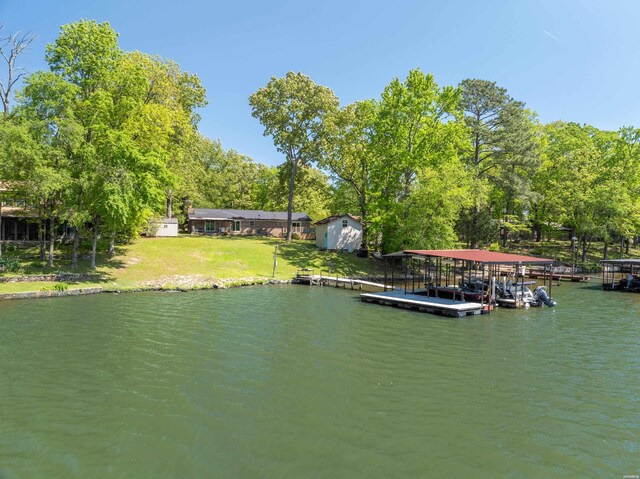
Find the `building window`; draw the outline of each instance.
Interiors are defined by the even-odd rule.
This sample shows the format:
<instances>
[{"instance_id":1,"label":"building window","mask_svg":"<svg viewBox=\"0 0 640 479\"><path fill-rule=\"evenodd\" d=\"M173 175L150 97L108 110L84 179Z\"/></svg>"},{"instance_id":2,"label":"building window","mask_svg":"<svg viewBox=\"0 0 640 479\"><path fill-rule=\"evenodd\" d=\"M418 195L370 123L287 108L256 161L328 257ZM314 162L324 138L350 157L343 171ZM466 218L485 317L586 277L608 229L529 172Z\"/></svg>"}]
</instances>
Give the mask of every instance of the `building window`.
<instances>
[{"instance_id":1,"label":"building window","mask_svg":"<svg viewBox=\"0 0 640 479\"><path fill-rule=\"evenodd\" d=\"M206 221L205 222L205 232L212 233L210 232L215 232L215 222L213 221L208 220Z\"/></svg>"},{"instance_id":2,"label":"building window","mask_svg":"<svg viewBox=\"0 0 640 479\"><path fill-rule=\"evenodd\" d=\"M234 220L232 223L232 231L235 232L240 232L241 227L240 225L240 221L238 220Z\"/></svg>"},{"instance_id":3,"label":"building window","mask_svg":"<svg viewBox=\"0 0 640 479\"><path fill-rule=\"evenodd\" d=\"M168 226L169 225L165 224L164 223L163 228L167 229L165 228L168 228Z\"/></svg>"},{"instance_id":4,"label":"building window","mask_svg":"<svg viewBox=\"0 0 640 479\"><path fill-rule=\"evenodd\" d=\"M347 228L348 226L348 220L344 219L343 221L342 219L342 226L343 228Z\"/></svg>"},{"instance_id":5,"label":"building window","mask_svg":"<svg viewBox=\"0 0 640 479\"><path fill-rule=\"evenodd\" d=\"M255 221L249 221L249 225L250 227L254 227L255 225Z\"/></svg>"},{"instance_id":6,"label":"building window","mask_svg":"<svg viewBox=\"0 0 640 479\"><path fill-rule=\"evenodd\" d=\"M292 224L292 232L298 233L302 233L303 231L303 229L301 225L301 222L297 221L293 221Z\"/></svg>"}]
</instances>

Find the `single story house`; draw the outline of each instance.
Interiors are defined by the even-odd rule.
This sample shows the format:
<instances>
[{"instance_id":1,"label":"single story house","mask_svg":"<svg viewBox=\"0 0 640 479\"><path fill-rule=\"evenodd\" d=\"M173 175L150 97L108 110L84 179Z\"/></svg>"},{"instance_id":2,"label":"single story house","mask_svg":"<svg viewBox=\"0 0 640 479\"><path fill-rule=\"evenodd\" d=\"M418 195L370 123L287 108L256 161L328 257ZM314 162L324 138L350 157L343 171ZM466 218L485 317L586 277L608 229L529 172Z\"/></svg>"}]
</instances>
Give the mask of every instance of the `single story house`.
<instances>
[{"instance_id":1,"label":"single story house","mask_svg":"<svg viewBox=\"0 0 640 479\"><path fill-rule=\"evenodd\" d=\"M212 235L226 234L231 235L256 235L280 237L287 236L287 212L273 212L258 210L212 209L195 208L188 211L188 232ZM297 213L292 213L292 234L296 234L301 239L314 239L314 231L311 224L313 220L305 213Z\"/></svg>"},{"instance_id":2,"label":"single story house","mask_svg":"<svg viewBox=\"0 0 640 479\"><path fill-rule=\"evenodd\" d=\"M316 244L319 249L330 250L342 250L353 251L361 249L362 237L362 224L357 217L347 214L333 215L318 221L314 223L316 234Z\"/></svg>"}]
</instances>

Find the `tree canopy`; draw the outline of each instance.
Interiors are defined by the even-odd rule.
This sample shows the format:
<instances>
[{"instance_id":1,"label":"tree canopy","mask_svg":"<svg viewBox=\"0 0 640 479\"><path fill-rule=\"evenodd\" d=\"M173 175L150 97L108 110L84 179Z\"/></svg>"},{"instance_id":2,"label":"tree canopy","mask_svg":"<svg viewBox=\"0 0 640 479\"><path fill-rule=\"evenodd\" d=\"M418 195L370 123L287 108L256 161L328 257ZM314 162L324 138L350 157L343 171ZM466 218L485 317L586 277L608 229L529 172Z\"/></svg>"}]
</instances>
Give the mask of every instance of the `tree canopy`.
<instances>
[{"instance_id":1,"label":"tree canopy","mask_svg":"<svg viewBox=\"0 0 640 479\"><path fill-rule=\"evenodd\" d=\"M464 243L471 247L495 245L500 233L503 244L531 230L537 241L557 230L568 229L582 248L583 259L594 238L605 242L604 257L610 244L619 241L627 247L640 228L640 130L627 126L616 132L600 130L592 126L558 121L542 126L535 113L493 81L467 78L457 86L439 86L432 74L412 69L404 79L393 78L377 98L359 100L341 107L334 92L301 73L290 72L280 78L274 77L249 97L251 111L284 159L279 166L267 166L198 132L199 110L207 104L205 90L198 76L184 71L174 61L141 52L121 50L118 35L108 23L84 20L62 26L58 38L45 49L49 69L25 76L14 107L8 108L9 91L17 79L16 58L34 37L0 37L0 50L11 69L8 79L0 80L5 115L0 120L0 173L38 212L42 229L46 224L53 239L57 225L64 223L75 230L72 263L75 268L82 237L91 238L92 264L94 268L99 237L107 235L112 252L116 237L134 237L151 216L177 216L184 221L190 206L288 211L287 240L291 239L291 212L304 211L316 219L332 214L358 214L364 225L363 248L387 252L404 248L448 248ZM49 265L53 266L54 241L49 241Z\"/></svg>"},{"instance_id":2,"label":"tree canopy","mask_svg":"<svg viewBox=\"0 0 640 479\"><path fill-rule=\"evenodd\" d=\"M249 99L253 115L264 125L264 136L271 136L278 151L282 153L290 170L289 191L287 209L288 214L287 225L287 241L291 241L292 227L292 213L295 183L299 167L321 161L322 153L322 140L325 133L324 120L338 109L339 103L337 98L329 88L316 84L307 76L300 73L289 72L284 78L272 78L267 85L254 93Z\"/></svg>"}]
</instances>

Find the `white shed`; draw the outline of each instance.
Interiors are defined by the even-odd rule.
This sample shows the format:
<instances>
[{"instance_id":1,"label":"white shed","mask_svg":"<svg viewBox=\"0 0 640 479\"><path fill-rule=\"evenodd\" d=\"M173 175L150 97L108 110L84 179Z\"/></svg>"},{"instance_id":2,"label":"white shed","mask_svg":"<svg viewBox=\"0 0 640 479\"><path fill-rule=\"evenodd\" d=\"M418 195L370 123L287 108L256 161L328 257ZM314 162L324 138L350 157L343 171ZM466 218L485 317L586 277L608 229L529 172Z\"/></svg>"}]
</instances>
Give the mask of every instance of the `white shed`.
<instances>
[{"instance_id":1,"label":"white shed","mask_svg":"<svg viewBox=\"0 0 640 479\"><path fill-rule=\"evenodd\" d=\"M178 218L161 218L153 223L153 227L157 227L154 237L178 237Z\"/></svg>"},{"instance_id":2,"label":"white shed","mask_svg":"<svg viewBox=\"0 0 640 479\"><path fill-rule=\"evenodd\" d=\"M344 250L353 251L361 248L362 236L362 224L357 217L346 214L342 215L334 215L314 223L316 235L316 244L319 249L332 250Z\"/></svg>"}]
</instances>

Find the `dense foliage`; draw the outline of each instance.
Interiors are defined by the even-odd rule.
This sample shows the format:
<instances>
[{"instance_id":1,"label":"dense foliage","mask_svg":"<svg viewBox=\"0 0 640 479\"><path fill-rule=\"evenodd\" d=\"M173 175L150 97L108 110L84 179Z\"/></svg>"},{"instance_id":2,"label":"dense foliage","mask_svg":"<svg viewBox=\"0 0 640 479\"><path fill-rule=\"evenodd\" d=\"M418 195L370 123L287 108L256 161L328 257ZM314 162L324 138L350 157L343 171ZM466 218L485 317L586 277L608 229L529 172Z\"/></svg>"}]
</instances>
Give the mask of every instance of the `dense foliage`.
<instances>
[{"instance_id":1,"label":"dense foliage","mask_svg":"<svg viewBox=\"0 0 640 479\"><path fill-rule=\"evenodd\" d=\"M266 166L199 134L197 110L206 104L205 91L197 76L183 71L173 61L119 48L118 36L108 23L82 21L63 26L57 40L46 47L49 70L27 75L8 115L0 117L0 175L35 209L52 236L58 223L74 227L72 264L76 266L83 237L91 246L93 267L100 237L107 238L111 251L116 239L137 235L151 217L176 216L184 221L189 207L305 211L316 220L333 213L356 213L364 223L364 248L387 252L403 248L447 248L461 241L471 247L484 247L530 234L537 240L559 233L574 239L585 257L593 239L605 242L605 251L614 241L628 248L640 228L640 131L628 126L617 132L602 131L588 125L560 122L542 125L525 104L510 97L507 90L487 80L467 79L457 86L439 86L433 76L413 69L404 80L392 79L377 99L367 99L341 107L335 93L299 72L272 79L248 99L254 114L285 160L279 167ZM52 267L54 242L49 242L49 263Z\"/></svg>"},{"instance_id":2,"label":"dense foliage","mask_svg":"<svg viewBox=\"0 0 640 479\"><path fill-rule=\"evenodd\" d=\"M332 196L327 208L333 213L349 212L360 216L364 224L364 246L387 252L407 247L420 248L453 247L459 240L471 247L485 247L530 235L538 241L545 235L572 238L581 245L584 258L592 240L604 241L604 257L612 241L619 241L628 248L632 237L636 245L640 221L638 162L640 158L640 131L628 127L616 132L601 131L591 126L560 122L541 126L535 114L493 82L475 79L464 80L458 87L438 87L433 76L413 69L404 81L395 78L384 90L379 100L365 100L337 109L326 109L317 128L322 148L314 151L309 162L330 174ZM265 134L273 136L290 129L286 122L271 124ZM292 117L304 102L289 102Z\"/></svg>"}]
</instances>

